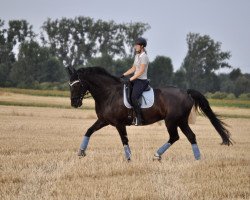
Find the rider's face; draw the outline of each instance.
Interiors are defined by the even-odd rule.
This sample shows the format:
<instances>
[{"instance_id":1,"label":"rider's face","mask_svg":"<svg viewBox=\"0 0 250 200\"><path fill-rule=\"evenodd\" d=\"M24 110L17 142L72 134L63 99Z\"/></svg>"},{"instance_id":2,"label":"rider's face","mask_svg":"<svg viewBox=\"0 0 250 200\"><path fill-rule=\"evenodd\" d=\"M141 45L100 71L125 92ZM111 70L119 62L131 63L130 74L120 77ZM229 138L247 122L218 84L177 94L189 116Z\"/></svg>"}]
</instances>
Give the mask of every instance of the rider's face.
<instances>
[{"instance_id":1,"label":"rider's face","mask_svg":"<svg viewBox=\"0 0 250 200\"><path fill-rule=\"evenodd\" d=\"M142 46L137 44L134 46L136 52L140 52L142 48Z\"/></svg>"}]
</instances>

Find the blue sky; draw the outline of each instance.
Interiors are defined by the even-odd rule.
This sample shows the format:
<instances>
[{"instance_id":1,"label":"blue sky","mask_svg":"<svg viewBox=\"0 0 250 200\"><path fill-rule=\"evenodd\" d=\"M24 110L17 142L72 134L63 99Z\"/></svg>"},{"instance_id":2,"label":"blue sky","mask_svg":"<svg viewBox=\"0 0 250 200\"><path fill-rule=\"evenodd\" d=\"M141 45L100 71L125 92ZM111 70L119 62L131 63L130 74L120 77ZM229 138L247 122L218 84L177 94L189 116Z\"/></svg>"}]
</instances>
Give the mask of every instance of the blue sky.
<instances>
[{"instance_id":1,"label":"blue sky","mask_svg":"<svg viewBox=\"0 0 250 200\"><path fill-rule=\"evenodd\" d=\"M148 41L148 46L147 50L151 61L158 55L169 56L172 60L175 70L179 69L184 58L187 52L186 35L190 32L199 33L203 35L207 34L213 39L222 43L222 50L231 52L232 56L229 63L236 68L240 68L245 73L250 73L250 1L246 0L211 0L207 1L201 0L158 0L154 1L150 0L139 1L125 0L122 1L116 0L39 0L1 0L0 13L0 18L6 21L13 19L25 19L34 27L34 31L38 33L43 22L48 18L54 19L64 17L73 18L79 16L87 16L95 19L112 20L118 23L135 22L147 22L152 28L144 35Z\"/></svg>"}]
</instances>

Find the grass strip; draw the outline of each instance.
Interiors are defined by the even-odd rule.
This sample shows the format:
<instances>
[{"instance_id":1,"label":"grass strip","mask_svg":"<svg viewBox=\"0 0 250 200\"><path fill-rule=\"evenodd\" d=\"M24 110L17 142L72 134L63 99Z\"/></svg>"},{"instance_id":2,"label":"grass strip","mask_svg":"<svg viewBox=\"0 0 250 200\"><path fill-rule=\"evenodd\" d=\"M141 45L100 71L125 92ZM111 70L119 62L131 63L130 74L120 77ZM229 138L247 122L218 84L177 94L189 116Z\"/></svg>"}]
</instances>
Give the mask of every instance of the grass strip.
<instances>
[{"instance_id":1,"label":"grass strip","mask_svg":"<svg viewBox=\"0 0 250 200\"><path fill-rule=\"evenodd\" d=\"M20 102L16 102L0 101L0 105L9 106L17 106L34 107L46 107L51 108L68 109L75 109L70 106L64 105L55 105L51 104L37 103L30 103ZM227 114L219 114L220 118L237 118L250 119L250 115L245 115ZM85 106L80 109L89 110L94 110L94 107L86 106ZM201 114L197 114L200 116L205 117Z\"/></svg>"},{"instance_id":2,"label":"grass strip","mask_svg":"<svg viewBox=\"0 0 250 200\"><path fill-rule=\"evenodd\" d=\"M70 96L70 92L69 91L51 90L41 90L29 89L11 88L0 88L0 92L6 92L13 93L30 95L37 96L45 96L64 97L68 97ZM236 99L232 100L226 99L208 99L209 102L211 106L222 107L227 107L246 108L250 108L250 101L248 100L244 100Z\"/></svg>"},{"instance_id":3,"label":"grass strip","mask_svg":"<svg viewBox=\"0 0 250 200\"><path fill-rule=\"evenodd\" d=\"M0 105L9 106L17 106L34 107L43 107L56 108L73 109L70 105L66 106L68 105L58 105L54 104L38 103L34 103L18 102L2 101L0 101ZM88 110L92 110L95 108L93 107L85 106L81 108L84 108L82 109Z\"/></svg>"},{"instance_id":4,"label":"grass strip","mask_svg":"<svg viewBox=\"0 0 250 200\"><path fill-rule=\"evenodd\" d=\"M250 116L248 115L242 115L228 114L221 114L220 117L225 118L239 118L250 119Z\"/></svg>"},{"instance_id":5,"label":"grass strip","mask_svg":"<svg viewBox=\"0 0 250 200\"><path fill-rule=\"evenodd\" d=\"M229 107L244 108L250 108L250 101L246 100L221 100L209 99L209 102L211 106L220 107Z\"/></svg>"},{"instance_id":6,"label":"grass strip","mask_svg":"<svg viewBox=\"0 0 250 200\"><path fill-rule=\"evenodd\" d=\"M0 88L0 92L4 92L13 93L22 94L38 96L47 96L64 97L70 97L70 92L68 91L52 90L42 90L28 89L12 88Z\"/></svg>"}]
</instances>

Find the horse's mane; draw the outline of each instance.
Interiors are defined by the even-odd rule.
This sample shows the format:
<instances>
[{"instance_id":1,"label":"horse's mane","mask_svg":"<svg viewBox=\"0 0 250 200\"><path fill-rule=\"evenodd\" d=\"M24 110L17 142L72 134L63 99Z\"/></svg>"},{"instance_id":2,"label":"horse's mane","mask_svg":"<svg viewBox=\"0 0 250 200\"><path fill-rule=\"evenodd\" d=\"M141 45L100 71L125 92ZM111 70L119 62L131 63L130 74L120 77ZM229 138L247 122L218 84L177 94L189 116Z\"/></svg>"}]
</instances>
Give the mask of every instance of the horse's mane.
<instances>
[{"instance_id":1,"label":"horse's mane","mask_svg":"<svg viewBox=\"0 0 250 200\"><path fill-rule=\"evenodd\" d=\"M83 73L85 75L100 75L108 77L116 81L116 82L120 82L120 79L117 77L113 75L112 75L103 68L99 66L94 66L96 67L87 67L78 69L77 72Z\"/></svg>"}]
</instances>

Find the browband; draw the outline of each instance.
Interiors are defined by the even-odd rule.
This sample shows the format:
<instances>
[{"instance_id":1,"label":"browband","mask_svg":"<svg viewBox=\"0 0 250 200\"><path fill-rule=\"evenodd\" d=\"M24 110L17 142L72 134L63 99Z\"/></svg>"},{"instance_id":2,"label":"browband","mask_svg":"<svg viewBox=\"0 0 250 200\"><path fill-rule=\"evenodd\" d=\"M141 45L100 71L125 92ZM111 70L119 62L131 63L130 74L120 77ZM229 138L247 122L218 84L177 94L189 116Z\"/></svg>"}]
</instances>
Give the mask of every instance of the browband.
<instances>
[{"instance_id":1,"label":"browband","mask_svg":"<svg viewBox=\"0 0 250 200\"><path fill-rule=\"evenodd\" d=\"M70 87L71 87L75 84L80 82L80 80L77 80L71 83L69 83Z\"/></svg>"}]
</instances>

